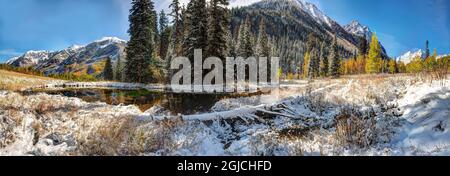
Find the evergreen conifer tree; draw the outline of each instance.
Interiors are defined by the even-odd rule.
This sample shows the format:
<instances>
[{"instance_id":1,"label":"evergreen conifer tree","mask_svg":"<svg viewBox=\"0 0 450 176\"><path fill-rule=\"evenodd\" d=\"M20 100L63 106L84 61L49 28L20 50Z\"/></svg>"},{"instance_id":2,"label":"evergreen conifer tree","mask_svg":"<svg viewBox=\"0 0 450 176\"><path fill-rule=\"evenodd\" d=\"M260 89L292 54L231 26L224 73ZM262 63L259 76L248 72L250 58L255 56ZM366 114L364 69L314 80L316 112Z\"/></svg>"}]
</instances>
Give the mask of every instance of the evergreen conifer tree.
<instances>
[{"instance_id":1,"label":"evergreen conifer tree","mask_svg":"<svg viewBox=\"0 0 450 176\"><path fill-rule=\"evenodd\" d=\"M430 57L430 55L429 42L427 39L425 47L425 55L424 58L425 56L424 60L425 59L429 57Z\"/></svg>"},{"instance_id":2,"label":"evergreen conifer tree","mask_svg":"<svg viewBox=\"0 0 450 176\"><path fill-rule=\"evenodd\" d=\"M202 49L206 53L207 41L207 13L205 13L206 5L206 0L191 0L188 4L185 13L185 24L184 28L185 34L184 38L183 47L184 55L193 61L194 51L196 49Z\"/></svg>"},{"instance_id":3,"label":"evergreen conifer tree","mask_svg":"<svg viewBox=\"0 0 450 176\"><path fill-rule=\"evenodd\" d=\"M114 76L111 62L111 58L109 56L106 60L105 66L103 71L103 75L105 80L113 80Z\"/></svg>"},{"instance_id":4,"label":"evergreen conifer tree","mask_svg":"<svg viewBox=\"0 0 450 176\"><path fill-rule=\"evenodd\" d=\"M259 33L258 38L256 55L258 56L265 57L270 57L270 53L271 49L268 42L269 42L269 39L266 30L266 25L263 17L261 19L259 27Z\"/></svg>"},{"instance_id":5,"label":"evergreen conifer tree","mask_svg":"<svg viewBox=\"0 0 450 176\"><path fill-rule=\"evenodd\" d=\"M129 82L147 83L151 78L149 72L149 66L152 62L153 57L154 41L156 21L154 21L153 11L153 2L150 0L132 0L132 7L130 11L129 22L130 20L130 27L128 31L130 35L130 39L126 48L127 56L125 67L125 75L124 81Z\"/></svg>"},{"instance_id":6,"label":"evergreen conifer tree","mask_svg":"<svg viewBox=\"0 0 450 176\"><path fill-rule=\"evenodd\" d=\"M248 16L243 23L241 23L239 34L239 41L238 56L246 58L254 55L253 47L253 42L251 30L251 24L250 19Z\"/></svg>"},{"instance_id":7,"label":"evergreen conifer tree","mask_svg":"<svg viewBox=\"0 0 450 176\"><path fill-rule=\"evenodd\" d=\"M168 27L168 19L164 11L165 10L161 10L159 18L159 32L160 30L159 40L160 44L159 45L159 53L160 57L162 60L166 59L167 50L169 45L169 40L170 30Z\"/></svg>"},{"instance_id":8,"label":"evergreen conifer tree","mask_svg":"<svg viewBox=\"0 0 450 176\"><path fill-rule=\"evenodd\" d=\"M227 32L229 28L229 13L227 7L229 3L228 0L211 0L209 8L210 10L208 22L208 39L206 55L207 57L212 56L220 58L225 60L227 49Z\"/></svg>"},{"instance_id":9,"label":"evergreen conifer tree","mask_svg":"<svg viewBox=\"0 0 450 176\"><path fill-rule=\"evenodd\" d=\"M358 45L359 55L361 55L365 56L367 53L368 48L367 46L367 42L368 44L366 37L360 37L360 39Z\"/></svg>"},{"instance_id":10,"label":"evergreen conifer tree","mask_svg":"<svg viewBox=\"0 0 450 176\"><path fill-rule=\"evenodd\" d=\"M339 68L340 70L340 60L339 51L337 43L337 39L335 35L334 38L331 50L331 54L330 71L329 75L335 78L339 77L340 75Z\"/></svg>"},{"instance_id":11,"label":"evergreen conifer tree","mask_svg":"<svg viewBox=\"0 0 450 176\"><path fill-rule=\"evenodd\" d=\"M171 11L170 16L172 17L173 31L171 35L170 39L173 44L174 53L177 55L181 54L181 45L183 38L183 29L182 20L181 9L180 5L179 0L173 0L169 7L171 8Z\"/></svg>"},{"instance_id":12,"label":"evergreen conifer tree","mask_svg":"<svg viewBox=\"0 0 450 176\"><path fill-rule=\"evenodd\" d=\"M122 81L123 70L122 67L122 62L120 57L117 58L119 59L117 59L114 71L114 80L118 81Z\"/></svg>"},{"instance_id":13,"label":"evergreen conifer tree","mask_svg":"<svg viewBox=\"0 0 450 176\"><path fill-rule=\"evenodd\" d=\"M329 71L329 60L328 55L329 55L328 51L324 42L321 43L320 58L320 75L325 77L329 75L328 73Z\"/></svg>"},{"instance_id":14,"label":"evergreen conifer tree","mask_svg":"<svg viewBox=\"0 0 450 176\"><path fill-rule=\"evenodd\" d=\"M227 47L228 51L227 52L228 56L226 57L237 57L237 51L236 42L233 37L230 30L229 32L228 30L227 35Z\"/></svg>"}]
</instances>

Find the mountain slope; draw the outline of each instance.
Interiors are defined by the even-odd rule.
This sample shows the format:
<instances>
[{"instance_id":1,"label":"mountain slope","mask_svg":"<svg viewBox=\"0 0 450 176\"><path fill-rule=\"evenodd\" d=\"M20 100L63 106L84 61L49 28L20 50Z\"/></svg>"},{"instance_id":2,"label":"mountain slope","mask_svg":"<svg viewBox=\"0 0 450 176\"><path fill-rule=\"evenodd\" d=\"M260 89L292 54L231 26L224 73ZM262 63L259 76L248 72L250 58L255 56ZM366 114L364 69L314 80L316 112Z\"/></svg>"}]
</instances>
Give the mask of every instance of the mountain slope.
<instances>
[{"instance_id":1,"label":"mountain slope","mask_svg":"<svg viewBox=\"0 0 450 176\"><path fill-rule=\"evenodd\" d=\"M423 57L425 53L420 49L413 51L409 51L400 56L395 59L398 61L400 61L406 64L410 63L413 59L418 57L423 58Z\"/></svg>"},{"instance_id":2,"label":"mountain slope","mask_svg":"<svg viewBox=\"0 0 450 176\"><path fill-rule=\"evenodd\" d=\"M313 4L309 2L302 0L263 0L247 7L250 9L269 10L279 11L282 18L289 18L289 16L294 17L298 24L293 23L299 27L304 24L308 28L318 29L317 33L318 32L324 32L329 33L328 36L330 36L335 33L342 39L354 45L357 45L357 40L335 21L326 15Z\"/></svg>"},{"instance_id":3,"label":"mountain slope","mask_svg":"<svg viewBox=\"0 0 450 176\"><path fill-rule=\"evenodd\" d=\"M344 26L344 29L349 33L357 37L364 37L367 41L369 47L372 37L373 33L369 27L362 24L358 21L357 20L353 20L350 24ZM388 56L386 50L383 45L379 42L380 45L382 50L382 57L384 58L388 58Z\"/></svg>"},{"instance_id":4,"label":"mountain slope","mask_svg":"<svg viewBox=\"0 0 450 176\"><path fill-rule=\"evenodd\" d=\"M353 20L350 24L344 26L344 29L348 32L355 35L360 37L364 37L369 40L370 40L373 33L372 32L367 26L363 25L358 21L357 20Z\"/></svg>"},{"instance_id":5,"label":"mountain slope","mask_svg":"<svg viewBox=\"0 0 450 176\"><path fill-rule=\"evenodd\" d=\"M16 67L32 67L38 70L42 71L46 74L58 74L70 72L82 74L93 74L102 71L94 68L97 67L109 57L114 61L119 57L124 58L125 54L124 50L126 45L126 41L113 37L106 37L93 42L85 46L79 46L75 45L63 50L53 52L47 51L30 51L19 57L10 59L7 63Z\"/></svg>"},{"instance_id":6,"label":"mountain slope","mask_svg":"<svg viewBox=\"0 0 450 176\"><path fill-rule=\"evenodd\" d=\"M342 58L347 58L352 57L354 53L358 50L356 37L349 33L335 21L325 15L312 4L305 3L304 1L294 0L264 0L248 6L232 9L231 14L231 24L232 36L236 41L238 38L240 26L247 17L250 17L252 34L256 37L259 32L259 26L262 19L264 19L266 32L271 38L270 42L273 47L273 55L280 57L280 65L284 73L301 73L304 56L306 49L307 35L314 34L317 38L318 42L325 45L325 49L329 49L335 34L339 45L339 53Z\"/></svg>"}]
</instances>

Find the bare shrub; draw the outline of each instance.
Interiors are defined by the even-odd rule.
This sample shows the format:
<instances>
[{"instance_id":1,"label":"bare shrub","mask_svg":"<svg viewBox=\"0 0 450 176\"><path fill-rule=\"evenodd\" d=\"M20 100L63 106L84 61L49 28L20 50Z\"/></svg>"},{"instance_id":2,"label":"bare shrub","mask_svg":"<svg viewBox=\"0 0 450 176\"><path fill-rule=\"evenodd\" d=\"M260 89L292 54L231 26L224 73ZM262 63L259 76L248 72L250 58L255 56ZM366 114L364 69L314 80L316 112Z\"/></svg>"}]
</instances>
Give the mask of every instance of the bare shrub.
<instances>
[{"instance_id":1,"label":"bare shrub","mask_svg":"<svg viewBox=\"0 0 450 176\"><path fill-rule=\"evenodd\" d=\"M308 104L309 102L309 108L314 112L319 113L317 114L323 115L323 114L328 106L328 102L325 101L325 97L323 93L313 93L315 94L310 94L307 98Z\"/></svg>"},{"instance_id":2,"label":"bare shrub","mask_svg":"<svg viewBox=\"0 0 450 176\"><path fill-rule=\"evenodd\" d=\"M163 120L161 121L155 121L150 124L136 128L132 133L126 143L127 149L127 153L134 154L150 153L154 153L159 152L159 154L164 155L168 154L172 149L176 148L175 141L173 135L177 127L182 125L183 122L179 120Z\"/></svg>"},{"instance_id":3,"label":"bare shrub","mask_svg":"<svg viewBox=\"0 0 450 176\"><path fill-rule=\"evenodd\" d=\"M52 105L54 104L47 102L42 101L40 102L35 106L35 110L37 114L42 115L43 115L49 112L53 112L55 110L55 106Z\"/></svg>"},{"instance_id":4,"label":"bare shrub","mask_svg":"<svg viewBox=\"0 0 450 176\"><path fill-rule=\"evenodd\" d=\"M276 134L272 133L266 133L268 134L262 133L257 133L250 139L249 144L250 151L250 155L255 156L274 156L275 154L276 146L277 148L279 142L278 139L277 141L278 137Z\"/></svg>"},{"instance_id":5,"label":"bare shrub","mask_svg":"<svg viewBox=\"0 0 450 176\"><path fill-rule=\"evenodd\" d=\"M140 155L150 153L157 153L163 155L168 153L177 147L173 135L176 129L182 122L175 120L170 120L156 121L149 123L143 123L135 121L133 117L118 117L103 122L85 138L79 137L78 142L79 140L78 152L84 155L98 155L105 156L128 155Z\"/></svg>"},{"instance_id":6,"label":"bare shrub","mask_svg":"<svg viewBox=\"0 0 450 176\"><path fill-rule=\"evenodd\" d=\"M363 148L368 146L372 144L376 139L376 134L374 134L376 126L375 114L374 112L370 112L365 115L358 111L352 108L347 108L342 111L336 118L336 126L335 137L340 144L343 145L357 146Z\"/></svg>"},{"instance_id":7,"label":"bare shrub","mask_svg":"<svg viewBox=\"0 0 450 176\"><path fill-rule=\"evenodd\" d=\"M31 127L33 130L33 145L34 145L38 142L41 135L44 131L44 130L42 126L41 122L37 121L33 121L31 125Z\"/></svg>"},{"instance_id":8,"label":"bare shrub","mask_svg":"<svg viewBox=\"0 0 450 176\"><path fill-rule=\"evenodd\" d=\"M15 119L10 117L10 116L0 112L0 148L3 148L15 142L16 140L16 135L17 135L14 130L19 124Z\"/></svg>"},{"instance_id":9,"label":"bare shrub","mask_svg":"<svg viewBox=\"0 0 450 176\"><path fill-rule=\"evenodd\" d=\"M123 117L107 120L99 126L84 139L83 138L79 139L78 150L83 155L105 155L109 156L118 155L123 143L130 134L132 129L133 123L132 119L129 117Z\"/></svg>"}]
</instances>

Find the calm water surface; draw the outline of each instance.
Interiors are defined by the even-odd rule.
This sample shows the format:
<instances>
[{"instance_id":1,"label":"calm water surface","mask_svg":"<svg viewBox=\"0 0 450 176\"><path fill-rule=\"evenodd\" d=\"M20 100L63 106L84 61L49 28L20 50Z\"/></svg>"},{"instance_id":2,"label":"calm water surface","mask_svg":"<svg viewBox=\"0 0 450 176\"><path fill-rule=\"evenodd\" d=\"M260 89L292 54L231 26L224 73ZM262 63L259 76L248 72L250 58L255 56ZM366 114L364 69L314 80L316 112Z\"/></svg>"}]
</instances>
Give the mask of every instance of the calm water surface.
<instances>
[{"instance_id":1,"label":"calm water surface","mask_svg":"<svg viewBox=\"0 0 450 176\"><path fill-rule=\"evenodd\" d=\"M52 95L62 95L68 97L76 97L88 102L104 102L108 104L115 105L123 104L126 105L135 105L139 107L141 111L145 111L156 105L161 106L175 114L193 114L205 112L209 112L212 107L220 100L226 98L249 96L253 94L229 95L231 94L201 94L179 93L156 92L145 90L126 90L104 89L63 89L61 90L38 90L30 92L28 94L41 93L46 93Z\"/></svg>"}]
</instances>

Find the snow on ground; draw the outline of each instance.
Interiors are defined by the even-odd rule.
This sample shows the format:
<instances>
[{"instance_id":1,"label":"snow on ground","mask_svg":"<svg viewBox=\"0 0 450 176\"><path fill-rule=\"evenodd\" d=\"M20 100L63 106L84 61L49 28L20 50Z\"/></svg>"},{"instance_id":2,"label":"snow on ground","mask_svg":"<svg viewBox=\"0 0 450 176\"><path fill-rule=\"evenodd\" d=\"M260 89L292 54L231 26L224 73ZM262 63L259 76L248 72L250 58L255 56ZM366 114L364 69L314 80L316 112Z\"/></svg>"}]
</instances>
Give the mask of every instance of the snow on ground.
<instances>
[{"instance_id":1,"label":"snow on ground","mask_svg":"<svg viewBox=\"0 0 450 176\"><path fill-rule=\"evenodd\" d=\"M421 77L401 75L399 76L378 76L348 77L332 80L318 80L310 83L304 82L293 82L270 94L222 100L213 107L210 113L174 117L164 116L160 107L155 107L143 113L136 106L114 106L103 103L87 103L79 99L43 94L24 96L17 93L0 91L0 155L183 155L364 155L450 155L450 134L449 129L450 100L449 79L430 83Z\"/></svg>"},{"instance_id":2,"label":"snow on ground","mask_svg":"<svg viewBox=\"0 0 450 176\"><path fill-rule=\"evenodd\" d=\"M86 88L86 89L99 88L123 89L125 90L144 89L155 91L163 91L165 90L167 86L162 84L148 84L132 83L110 82L60 82L58 83L41 85L30 87L30 89L44 89L49 90L56 89L54 90L69 88L77 88L81 89Z\"/></svg>"},{"instance_id":3,"label":"snow on ground","mask_svg":"<svg viewBox=\"0 0 450 176\"><path fill-rule=\"evenodd\" d=\"M450 155L450 91L449 86L443 86L436 82L432 84L423 84L407 88L405 96L398 101L399 107L402 107L403 113L404 113L402 118L406 120L405 127L401 129L401 134L398 139L397 145L409 155L428 155L433 154Z\"/></svg>"}]
</instances>

